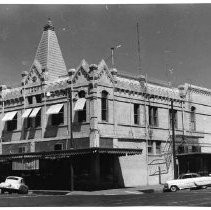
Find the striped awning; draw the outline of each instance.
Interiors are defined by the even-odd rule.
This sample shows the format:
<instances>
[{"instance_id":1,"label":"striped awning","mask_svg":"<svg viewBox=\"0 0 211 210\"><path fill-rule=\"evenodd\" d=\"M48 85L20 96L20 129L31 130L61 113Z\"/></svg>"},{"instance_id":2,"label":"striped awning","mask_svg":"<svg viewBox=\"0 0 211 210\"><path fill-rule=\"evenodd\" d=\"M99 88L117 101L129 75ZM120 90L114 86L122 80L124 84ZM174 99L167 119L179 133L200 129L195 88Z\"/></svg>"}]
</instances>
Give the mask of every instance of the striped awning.
<instances>
[{"instance_id":1,"label":"striped awning","mask_svg":"<svg viewBox=\"0 0 211 210\"><path fill-rule=\"evenodd\" d=\"M58 104L54 105L50 106L51 107L47 110L46 114L58 114L62 108L64 104Z\"/></svg>"},{"instance_id":2,"label":"striped awning","mask_svg":"<svg viewBox=\"0 0 211 210\"><path fill-rule=\"evenodd\" d=\"M32 118L32 117L36 117L36 116L41 108L42 107L36 107L38 108L34 108L29 117Z\"/></svg>"},{"instance_id":3,"label":"striped awning","mask_svg":"<svg viewBox=\"0 0 211 210\"><path fill-rule=\"evenodd\" d=\"M22 115L22 118L27 118L31 112L32 111L31 107L30 109L26 109Z\"/></svg>"},{"instance_id":4,"label":"striped awning","mask_svg":"<svg viewBox=\"0 0 211 210\"><path fill-rule=\"evenodd\" d=\"M74 111L78 111L83 110L84 106L85 106L86 100L85 98L79 98L76 103L74 109Z\"/></svg>"},{"instance_id":5,"label":"striped awning","mask_svg":"<svg viewBox=\"0 0 211 210\"><path fill-rule=\"evenodd\" d=\"M13 120L13 119L17 113L17 111L12 111L14 112L9 112L5 113L5 115L2 120L3 121L8 121Z\"/></svg>"}]
</instances>

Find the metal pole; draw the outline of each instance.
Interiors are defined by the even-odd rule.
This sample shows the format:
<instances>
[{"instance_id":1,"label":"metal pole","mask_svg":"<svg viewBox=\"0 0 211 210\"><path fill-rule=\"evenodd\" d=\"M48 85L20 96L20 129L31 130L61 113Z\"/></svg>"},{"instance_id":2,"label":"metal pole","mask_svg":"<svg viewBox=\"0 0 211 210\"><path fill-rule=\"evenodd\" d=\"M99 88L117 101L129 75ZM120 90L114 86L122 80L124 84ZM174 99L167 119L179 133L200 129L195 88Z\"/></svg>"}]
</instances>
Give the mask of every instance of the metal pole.
<instances>
[{"instance_id":1,"label":"metal pole","mask_svg":"<svg viewBox=\"0 0 211 210\"><path fill-rule=\"evenodd\" d=\"M68 133L69 131L68 137L70 133L70 148L73 149L74 147L73 142L73 138L72 123L72 87L69 89L68 90L69 105L68 109L69 107L70 112L70 116L67 117L70 117L68 127ZM74 174L73 161L71 158L70 161L68 161L70 165L70 191L73 191L74 189Z\"/></svg>"},{"instance_id":2,"label":"metal pole","mask_svg":"<svg viewBox=\"0 0 211 210\"><path fill-rule=\"evenodd\" d=\"M160 166L158 166L159 176L159 184L161 184L161 170Z\"/></svg>"},{"instance_id":3,"label":"metal pole","mask_svg":"<svg viewBox=\"0 0 211 210\"><path fill-rule=\"evenodd\" d=\"M177 177L177 170L176 161L176 157L175 142L175 118L174 111L173 102L173 98L171 101L171 108L172 120L171 124L172 122L172 145L173 149L172 147L173 151L173 161L174 175L174 179L178 178Z\"/></svg>"},{"instance_id":4,"label":"metal pole","mask_svg":"<svg viewBox=\"0 0 211 210\"><path fill-rule=\"evenodd\" d=\"M69 122L68 126L69 124L68 130L70 137L70 148L74 148L73 145L74 147L73 142L73 138L72 123L72 88L70 89L68 89L69 106L68 109L69 107L70 112L70 116L68 116L69 118Z\"/></svg>"}]
</instances>

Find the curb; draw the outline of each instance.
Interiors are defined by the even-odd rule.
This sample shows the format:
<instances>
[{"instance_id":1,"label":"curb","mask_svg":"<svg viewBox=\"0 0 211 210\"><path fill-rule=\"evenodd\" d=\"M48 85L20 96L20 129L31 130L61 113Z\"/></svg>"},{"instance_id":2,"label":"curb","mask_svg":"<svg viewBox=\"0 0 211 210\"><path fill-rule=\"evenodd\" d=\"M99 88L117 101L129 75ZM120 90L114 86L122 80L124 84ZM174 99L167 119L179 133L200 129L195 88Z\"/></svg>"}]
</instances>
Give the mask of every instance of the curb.
<instances>
[{"instance_id":1,"label":"curb","mask_svg":"<svg viewBox=\"0 0 211 210\"><path fill-rule=\"evenodd\" d=\"M110 195L125 195L130 193L127 193L126 189L120 189L116 191L109 190L95 191L77 191L59 190L29 190L30 195L31 194L46 195ZM130 190L130 191L132 195L134 191L134 194L146 194L158 192L162 192L162 190L161 188L157 189L150 188L146 189L141 189L135 188L137 189ZM135 193L136 192L138 193Z\"/></svg>"}]
</instances>

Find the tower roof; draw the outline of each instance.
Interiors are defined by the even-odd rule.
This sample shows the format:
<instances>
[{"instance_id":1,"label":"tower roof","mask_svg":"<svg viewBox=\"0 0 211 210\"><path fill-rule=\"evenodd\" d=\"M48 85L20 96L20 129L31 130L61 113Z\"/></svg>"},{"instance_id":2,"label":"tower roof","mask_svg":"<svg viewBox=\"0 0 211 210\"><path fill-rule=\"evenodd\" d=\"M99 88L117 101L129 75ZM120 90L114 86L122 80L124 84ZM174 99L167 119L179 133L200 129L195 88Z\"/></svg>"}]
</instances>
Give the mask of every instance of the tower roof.
<instances>
[{"instance_id":1,"label":"tower roof","mask_svg":"<svg viewBox=\"0 0 211 210\"><path fill-rule=\"evenodd\" d=\"M43 33L35 56L35 61L38 61L41 65L42 69L44 68L48 73L47 72L48 78L48 80L54 80L58 79L59 76L62 76L67 75L67 71L66 67L61 51L56 34L54 30L54 27L51 20L49 18L47 23L44 27Z\"/></svg>"}]
</instances>

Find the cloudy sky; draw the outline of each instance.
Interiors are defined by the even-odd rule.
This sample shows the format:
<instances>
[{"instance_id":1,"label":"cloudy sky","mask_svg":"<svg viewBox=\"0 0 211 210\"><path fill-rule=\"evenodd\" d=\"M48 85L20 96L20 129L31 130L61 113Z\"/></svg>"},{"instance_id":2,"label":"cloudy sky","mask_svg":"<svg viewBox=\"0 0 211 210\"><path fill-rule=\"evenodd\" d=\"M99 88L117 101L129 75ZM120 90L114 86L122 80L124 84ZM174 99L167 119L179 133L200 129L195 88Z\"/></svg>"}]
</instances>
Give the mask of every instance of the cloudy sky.
<instances>
[{"instance_id":1,"label":"cloudy sky","mask_svg":"<svg viewBox=\"0 0 211 210\"><path fill-rule=\"evenodd\" d=\"M0 5L0 83L15 86L21 83L21 72L29 69L33 61L37 47L41 38L43 27L46 23L49 16L53 21L66 64L68 69L77 67L83 58L90 64L94 63L98 64L101 59L105 59L108 65L111 66L110 53L110 48L115 46L122 45L115 52L115 63L118 70L136 75L138 74L137 34L136 24L139 23L141 50L141 59L142 73L154 78L167 81L172 80L176 85L187 82L206 87L211 89L211 4L196 4L136 5L131 5ZM168 69L173 69L173 71L168 71Z\"/></svg>"}]
</instances>

